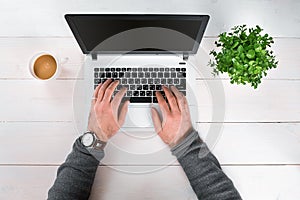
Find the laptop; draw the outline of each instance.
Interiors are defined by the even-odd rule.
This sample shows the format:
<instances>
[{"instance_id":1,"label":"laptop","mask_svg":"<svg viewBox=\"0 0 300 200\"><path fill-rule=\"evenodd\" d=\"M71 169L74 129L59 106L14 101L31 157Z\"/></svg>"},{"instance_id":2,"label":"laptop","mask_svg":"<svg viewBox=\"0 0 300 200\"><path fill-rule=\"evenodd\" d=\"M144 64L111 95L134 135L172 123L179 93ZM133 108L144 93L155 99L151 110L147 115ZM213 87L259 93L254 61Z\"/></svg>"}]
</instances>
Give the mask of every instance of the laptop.
<instances>
[{"instance_id":1,"label":"laptop","mask_svg":"<svg viewBox=\"0 0 300 200\"><path fill-rule=\"evenodd\" d=\"M207 25L209 19L209 15L179 15L157 14L66 14L65 18L82 51L86 56L84 70L85 78L87 81L86 90L91 97L96 86L111 78L120 80L120 84L114 94L124 87L128 89L124 99L130 99L130 103L127 117L123 127L128 128L149 128L153 127L150 111L151 106L158 106L155 91L162 91L162 85L170 86L173 85L186 96L189 102L193 102L191 99L193 95L189 88L195 81L195 75L191 70L188 63L189 57L196 54ZM188 106L197 106L192 103Z\"/></svg>"}]
</instances>

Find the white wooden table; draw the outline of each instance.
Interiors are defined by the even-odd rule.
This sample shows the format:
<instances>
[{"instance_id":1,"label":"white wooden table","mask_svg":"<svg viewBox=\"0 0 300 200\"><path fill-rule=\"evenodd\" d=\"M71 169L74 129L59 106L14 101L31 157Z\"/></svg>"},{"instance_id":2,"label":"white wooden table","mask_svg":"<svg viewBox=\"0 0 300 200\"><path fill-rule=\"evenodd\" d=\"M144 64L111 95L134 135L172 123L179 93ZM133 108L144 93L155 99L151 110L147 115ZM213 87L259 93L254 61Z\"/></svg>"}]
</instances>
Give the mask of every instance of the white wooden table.
<instances>
[{"instance_id":1,"label":"white wooden table","mask_svg":"<svg viewBox=\"0 0 300 200\"><path fill-rule=\"evenodd\" d=\"M207 13L211 15L211 20L201 45L204 50L210 52L217 35L235 25L243 23L250 25L259 24L275 38L274 50L279 61L279 67L269 73L257 90L244 86L230 85L227 76L220 77L224 87L226 106L226 114L222 136L213 151L218 158L224 170L233 181L244 199L253 200L262 199L266 200L281 199L293 200L300 199L300 41L300 2L296 0L282 1L271 0L267 1L253 0L207 0L203 1L193 0L188 1L134 0L123 1L119 0L102 1L96 0L64 1L54 0L42 1L34 0L26 1L16 0L10 1L0 0L0 148L0 199L45 199L49 188L53 183L57 169L71 149L71 145L78 135L74 126L72 102L74 83L83 76L78 72L83 62L84 58L63 17L65 13L190 13ZM129 174L114 170L111 166L103 166L99 167L93 189L91 199L196 199L180 166L175 163L168 167L153 173L143 174ZM29 73L28 64L31 57L39 51L52 51L61 58L69 59L62 67L63 71L55 81L45 83L34 80ZM110 164L126 170L137 166L125 165L116 160ZM198 125L204 128L213 123L221 123L204 119L199 121ZM199 84L218 81L207 76L197 80ZM154 164L150 162L138 167L145 170ZM204 117L207 109L204 105L199 110Z\"/></svg>"}]
</instances>

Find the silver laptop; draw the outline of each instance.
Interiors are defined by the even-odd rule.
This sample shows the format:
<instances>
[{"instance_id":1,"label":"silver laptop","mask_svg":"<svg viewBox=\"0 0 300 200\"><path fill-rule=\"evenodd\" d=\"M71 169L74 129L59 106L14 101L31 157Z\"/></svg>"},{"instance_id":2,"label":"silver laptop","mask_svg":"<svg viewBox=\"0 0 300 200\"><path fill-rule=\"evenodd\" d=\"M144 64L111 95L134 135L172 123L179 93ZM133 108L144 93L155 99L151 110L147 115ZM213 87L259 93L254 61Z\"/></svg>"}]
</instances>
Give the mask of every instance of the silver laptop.
<instances>
[{"instance_id":1,"label":"silver laptop","mask_svg":"<svg viewBox=\"0 0 300 200\"><path fill-rule=\"evenodd\" d=\"M84 70L84 74L87 81L86 92L91 96L95 87L99 84L110 78L120 80L120 84L115 92L124 87L128 89L124 99L130 99L130 104L128 114L124 126L126 128L153 128L150 111L150 106L157 106L157 100L155 95L155 91L162 91L162 85L170 86L174 85L185 95L190 103L190 107L193 107L192 94L190 88L195 80L195 73L192 72L188 62L189 57L197 53L198 49L209 19L209 15L166 15L118 14L67 14L65 17L83 53L87 55Z\"/></svg>"}]
</instances>

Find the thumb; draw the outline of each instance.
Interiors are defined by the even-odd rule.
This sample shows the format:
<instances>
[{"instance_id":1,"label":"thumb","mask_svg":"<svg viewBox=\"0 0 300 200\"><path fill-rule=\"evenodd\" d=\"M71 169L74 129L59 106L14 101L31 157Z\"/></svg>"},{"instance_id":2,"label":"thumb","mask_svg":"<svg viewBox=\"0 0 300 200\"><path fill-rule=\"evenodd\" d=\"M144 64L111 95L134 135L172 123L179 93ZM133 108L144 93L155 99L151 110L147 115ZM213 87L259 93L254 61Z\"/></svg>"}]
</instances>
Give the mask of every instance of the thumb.
<instances>
[{"instance_id":1,"label":"thumb","mask_svg":"<svg viewBox=\"0 0 300 200\"><path fill-rule=\"evenodd\" d=\"M152 107L151 109L152 119L154 125L155 131L159 134L161 132L162 128L161 120L157 110L156 109Z\"/></svg>"},{"instance_id":2,"label":"thumb","mask_svg":"<svg viewBox=\"0 0 300 200\"><path fill-rule=\"evenodd\" d=\"M121 109L119 114L118 121L119 125L122 126L124 124L126 116L128 110L128 106L130 102L128 101L126 101L123 105Z\"/></svg>"}]
</instances>

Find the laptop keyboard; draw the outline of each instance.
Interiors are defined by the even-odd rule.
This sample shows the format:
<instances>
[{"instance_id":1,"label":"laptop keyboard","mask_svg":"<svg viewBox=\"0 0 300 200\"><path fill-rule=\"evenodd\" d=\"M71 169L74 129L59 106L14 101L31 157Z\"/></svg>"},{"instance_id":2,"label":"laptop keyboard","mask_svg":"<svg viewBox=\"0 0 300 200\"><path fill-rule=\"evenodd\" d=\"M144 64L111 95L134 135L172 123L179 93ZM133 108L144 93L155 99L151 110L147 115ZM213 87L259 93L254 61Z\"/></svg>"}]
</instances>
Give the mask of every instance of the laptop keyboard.
<instances>
[{"instance_id":1,"label":"laptop keyboard","mask_svg":"<svg viewBox=\"0 0 300 200\"><path fill-rule=\"evenodd\" d=\"M140 68L130 68L120 67L114 68L110 67L108 68L94 68L94 88L96 88L99 84L104 82L108 79L120 80L120 84L118 85L114 95L123 87L127 87L127 91L124 98L130 98L130 103L157 103L157 99L155 93L157 91L161 91L162 95L166 99L164 92L162 90L162 84L168 87L173 85L178 88L179 91L186 95L186 68L152 68L148 67Z\"/></svg>"}]
</instances>

